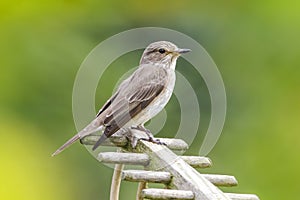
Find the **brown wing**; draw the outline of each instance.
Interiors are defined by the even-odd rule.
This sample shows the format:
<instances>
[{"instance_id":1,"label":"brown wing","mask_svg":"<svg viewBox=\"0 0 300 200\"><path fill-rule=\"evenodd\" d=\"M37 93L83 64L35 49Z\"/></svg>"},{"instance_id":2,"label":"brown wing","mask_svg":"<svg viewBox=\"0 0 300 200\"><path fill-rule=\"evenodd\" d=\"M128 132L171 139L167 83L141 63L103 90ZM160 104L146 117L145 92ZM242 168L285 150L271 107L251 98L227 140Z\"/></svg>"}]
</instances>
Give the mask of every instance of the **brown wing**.
<instances>
[{"instance_id":1,"label":"brown wing","mask_svg":"<svg viewBox=\"0 0 300 200\"><path fill-rule=\"evenodd\" d=\"M134 117L141 111L149 105L161 92L164 88L164 86L159 84L155 84L157 85L149 85L141 87L137 92L130 97L128 98L124 98L124 100L118 104L110 115L108 115L104 121L105 129L104 134L108 137L110 136L122 127Z\"/></svg>"},{"instance_id":2,"label":"brown wing","mask_svg":"<svg viewBox=\"0 0 300 200\"><path fill-rule=\"evenodd\" d=\"M111 96L101 108L98 112L96 116L97 117L98 117L106 110L110 107L112 103L119 94L119 91L122 91L124 86L126 86L130 79L130 76L129 78L124 80L120 85L118 88L117 92Z\"/></svg>"},{"instance_id":3,"label":"brown wing","mask_svg":"<svg viewBox=\"0 0 300 200\"><path fill-rule=\"evenodd\" d=\"M118 92L116 93L108 100L107 101L98 112L96 116L97 117L105 111L111 104L114 100L118 94Z\"/></svg>"},{"instance_id":4,"label":"brown wing","mask_svg":"<svg viewBox=\"0 0 300 200\"><path fill-rule=\"evenodd\" d=\"M104 123L105 128L104 133L100 139L93 148L94 149L101 144L102 141L109 137L117 131L151 103L163 90L166 84L167 78L167 72L162 68L155 66L148 65L146 66L142 66L137 69L134 74L122 83L119 88L116 94L117 94L109 104L107 107L109 107L110 113L105 116ZM102 107L105 108L105 106Z\"/></svg>"}]
</instances>

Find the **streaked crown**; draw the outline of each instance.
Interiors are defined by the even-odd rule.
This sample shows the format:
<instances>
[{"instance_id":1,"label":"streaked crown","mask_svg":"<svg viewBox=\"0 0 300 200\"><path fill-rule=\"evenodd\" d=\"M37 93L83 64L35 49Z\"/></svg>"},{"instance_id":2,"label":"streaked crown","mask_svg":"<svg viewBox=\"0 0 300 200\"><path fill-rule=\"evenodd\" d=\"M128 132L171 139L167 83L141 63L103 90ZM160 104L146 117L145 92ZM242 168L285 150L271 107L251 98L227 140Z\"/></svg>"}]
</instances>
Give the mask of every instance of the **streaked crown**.
<instances>
[{"instance_id":1,"label":"streaked crown","mask_svg":"<svg viewBox=\"0 0 300 200\"><path fill-rule=\"evenodd\" d=\"M164 67L169 67L173 65L175 66L177 58L183 53L189 52L191 50L187 49L181 49L179 48L174 44L170 42L166 41L159 41L157 42L151 43L144 51L140 61L140 64L148 64L161 65Z\"/></svg>"}]
</instances>

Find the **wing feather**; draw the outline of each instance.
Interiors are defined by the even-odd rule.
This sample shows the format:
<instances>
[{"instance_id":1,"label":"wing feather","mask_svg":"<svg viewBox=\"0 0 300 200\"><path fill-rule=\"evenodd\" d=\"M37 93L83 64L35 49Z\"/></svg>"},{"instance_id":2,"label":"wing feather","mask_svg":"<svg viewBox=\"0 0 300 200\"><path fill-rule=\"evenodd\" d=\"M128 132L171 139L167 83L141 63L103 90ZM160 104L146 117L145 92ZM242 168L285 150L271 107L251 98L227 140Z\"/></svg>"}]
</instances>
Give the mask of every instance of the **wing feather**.
<instances>
[{"instance_id":1,"label":"wing feather","mask_svg":"<svg viewBox=\"0 0 300 200\"><path fill-rule=\"evenodd\" d=\"M158 66L148 65L143 65L138 68L131 76L122 82L117 91L105 104L100 110L97 116L98 120L101 121L105 128L103 134L93 147L95 149L106 139L116 132L144 109L165 89L166 83L168 80L167 72L165 69Z\"/></svg>"},{"instance_id":2,"label":"wing feather","mask_svg":"<svg viewBox=\"0 0 300 200\"><path fill-rule=\"evenodd\" d=\"M108 137L110 136L118 130L128 122L151 103L163 90L165 88L165 84L167 80L167 72L162 68L155 66L145 66L139 68L129 79L125 87L121 84L118 91L118 95L115 99L110 105L111 113L105 117L104 123L106 127L104 133Z\"/></svg>"}]
</instances>

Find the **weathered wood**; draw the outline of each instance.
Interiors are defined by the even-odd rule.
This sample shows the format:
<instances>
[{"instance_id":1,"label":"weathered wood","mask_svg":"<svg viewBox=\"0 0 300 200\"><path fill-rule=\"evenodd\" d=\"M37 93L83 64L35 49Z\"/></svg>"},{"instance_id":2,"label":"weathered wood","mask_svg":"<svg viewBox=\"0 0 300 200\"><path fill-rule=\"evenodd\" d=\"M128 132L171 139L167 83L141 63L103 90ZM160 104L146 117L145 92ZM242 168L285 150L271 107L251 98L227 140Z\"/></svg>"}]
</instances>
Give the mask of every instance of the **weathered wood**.
<instances>
[{"instance_id":1,"label":"weathered wood","mask_svg":"<svg viewBox=\"0 0 300 200\"><path fill-rule=\"evenodd\" d=\"M143 181L155 183L169 183L171 180L171 174L168 172L158 172L154 171L136 170L126 170L122 171L122 179L128 181L139 182Z\"/></svg>"},{"instance_id":2,"label":"weathered wood","mask_svg":"<svg viewBox=\"0 0 300 200\"><path fill-rule=\"evenodd\" d=\"M136 195L136 200L144 200L143 196L142 195L143 188L144 189L148 188L147 187L147 182L140 182L138 185L138 187Z\"/></svg>"},{"instance_id":3,"label":"weathered wood","mask_svg":"<svg viewBox=\"0 0 300 200\"><path fill-rule=\"evenodd\" d=\"M257 195L251 194L241 194L229 193L225 193L227 196L233 200L259 200L259 197Z\"/></svg>"},{"instance_id":4,"label":"weathered wood","mask_svg":"<svg viewBox=\"0 0 300 200\"><path fill-rule=\"evenodd\" d=\"M168 138L156 138L158 139L162 142L166 144L169 149L174 150L187 150L188 148L188 144L184 141L180 139ZM128 139L123 135L113 135L107 140L105 141L100 145L105 146L109 146L126 147L128 144ZM93 145L99 140L100 136L98 135L90 135L81 139L81 143L85 145Z\"/></svg>"},{"instance_id":5,"label":"weathered wood","mask_svg":"<svg viewBox=\"0 0 300 200\"><path fill-rule=\"evenodd\" d=\"M142 196L145 198L150 199L163 200L174 199L179 200L177 199L184 200L190 200L194 199L194 194L192 191L178 190L160 189L144 189L142 192Z\"/></svg>"},{"instance_id":6,"label":"weathered wood","mask_svg":"<svg viewBox=\"0 0 300 200\"><path fill-rule=\"evenodd\" d=\"M110 194L110 200L119 200L119 195L121 180L121 173L124 167L124 165L122 164L116 164L115 166L114 173L112 179Z\"/></svg>"},{"instance_id":7,"label":"weathered wood","mask_svg":"<svg viewBox=\"0 0 300 200\"><path fill-rule=\"evenodd\" d=\"M166 147L167 146L154 144L146 141L140 140L137 145L135 149L131 149L133 151L146 153L151 158L151 162L145 168L149 170L162 171L167 171L171 173L173 177L171 182L172 186L178 189L183 190L189 190L193 192L195 196L195 200L208 200L210 199L227 200L231 199L227 196L215 186L211 183L198 172L193 168L189 165L182 159ZM133 130L134 137L141 138L145 137L144 133L137 130Z\"/></svg>"},{"instance_id":8,"label":"weathered wood","mask_svg":"<svg viewBox=\"0 0 300 200\"><path fill-rule=\"evenodd\" d=\"M163 183L168 184L171 180L171 174L168 172L153 171L137 170L124 170L126 171L122 171L122 180L130 181L135 182L139 182L143 181L155 183ZM224 186L228 187L232 186L236 186L238 183L234 176L224 175L206 174L202 174L204 178L205 178L209 181L216 186Z\"/></svg>"},{"instance_id":9,"label":"weathered wood","mask_svg":"<svg viewBox=\"0 0 300 200\"><path fill-rule=\"evenodd\" d=\"M156 138L158 139L162 142L165 143L168 148L172 150L187 150L189 146L188 145L184 140L173 138Z\"/></svg>"},{"instance_id":10,"label":"weathered wood","mask_svg":"<svg viewBox=\"0 0 300 200\"><path fill-rule=\"evenodd\" d=\"M207 168L212 166L212 163L210 159L206 157L196 156L181 156L181 158L191 166L195 168Z\"/></svg>"},{"instance_id":11,"label":"weathered wood","mask_svg":"<svg viewBox=\"0 0 300 200\"><path fill-rule=\"evenodd\" d=\"M98 160L102 162L119 164L115 167L121 170L122 164L137 165L143 165L147 171L127 170L123 172L120 170L113 176L118 180L113 180L112 187L118 188L120 185L120 174L122 174L122 179L130 181L136 181L140 182L136 197L137 200L142 200L143 198L152 199L180 199L209 200L213 199L222 200L259 200L258 196L251 194L242 194L224 193L215 186L234 186L238 184L236 180L233 176L223 175L201 174L192 167L199 167L201 168L210 167L212 164L209 158L197 156L178 156L170 150L171 146L175 150L181 150L186 149L181 141L179 146L177 141L173 139L160 139L160 141L169 145L169 149L165 145L159 145L139 139L147 137L145 133L137 130L131 130L132 137L128 139L126 137L117 135L116 137L112 137L112 143L107 143L104 145L119 146L125 151L135 153L124 153L106 152L98 154ZM147 189L147 182L165 183L167 188L175 188L179 190L155 189ZM93 145L99 138L99 136L92 136L88 139L83 139L81 143ZM111 200L118 200L118 191L111 190ZM129 141L136 145L129 144Z\"/></svg>"},{"instance_id":12,"label":"weathered wood","mask_svg":"<svg viewBox=\"0 0 300 200\"><path fill-rule=\"evenodd\" d=\"M148 165L149 161L149 157L147 154L139 153L127 153L109 152L102 152L104 153L99 153L97 158L100 162L118 164L139 165L144 165L142 166Z\"/></svg>"},{"instance_id":13,"label":"weathered wood","mask_svg":"<svg viewBox=\"0 0 300 200\"><path fill-rule=\"evenodd\" d=\"M227 187L236 186L238 183L234 176L227 175L223 175L207 174L202 174L203 176L213 184L216 186L225 186Z\"/></svg>"},{"instance_id":14,"label":"weathered wood","mask_svg":"<svg viewBox=\"0 0 300 200\"><path fill-rule=\"evenodd\" d=\"M101 145L102 146L110 146L125 147L128 143L128 141L126 137L118 135L114 136L114 135L109 138L109 139L104 141ZM100 136L98 135L90 135L81 139L81 143L85 145L94 145L100 138Z\"/></svg>"}]
</instances>

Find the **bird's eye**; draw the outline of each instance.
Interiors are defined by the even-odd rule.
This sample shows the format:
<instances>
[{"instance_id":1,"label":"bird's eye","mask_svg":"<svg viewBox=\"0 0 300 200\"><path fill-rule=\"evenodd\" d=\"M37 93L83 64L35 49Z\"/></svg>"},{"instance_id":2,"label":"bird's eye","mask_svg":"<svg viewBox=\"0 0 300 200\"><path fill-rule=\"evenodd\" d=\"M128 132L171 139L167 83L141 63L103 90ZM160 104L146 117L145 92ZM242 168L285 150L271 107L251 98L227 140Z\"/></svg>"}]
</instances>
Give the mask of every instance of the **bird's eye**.
<instances>
[{"instance_id":1,"label":"bird's eye","mask_svg":"<svg viewBox=\"0 0 300 200\"><path fill-rule=\"evenodd\" d=\"M167 51L166 50L162 48L158 50L159 52L159 53L163 54Z\"/></svg>"}]
</instances>

